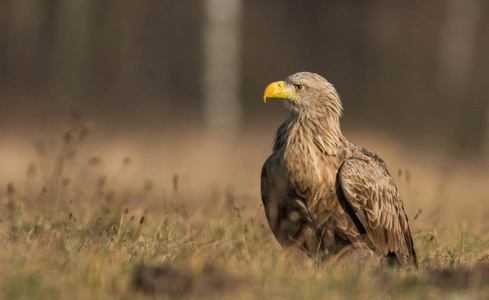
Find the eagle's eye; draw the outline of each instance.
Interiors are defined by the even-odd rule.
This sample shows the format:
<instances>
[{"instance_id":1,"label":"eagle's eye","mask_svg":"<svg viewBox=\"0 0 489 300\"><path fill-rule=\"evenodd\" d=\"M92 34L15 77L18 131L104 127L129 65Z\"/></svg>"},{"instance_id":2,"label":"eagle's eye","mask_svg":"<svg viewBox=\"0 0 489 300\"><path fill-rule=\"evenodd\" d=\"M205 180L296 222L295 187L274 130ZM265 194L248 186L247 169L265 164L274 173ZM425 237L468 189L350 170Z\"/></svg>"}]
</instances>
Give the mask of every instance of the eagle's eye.
<instances>
[{"instance_id":1,"label":"eagle's eye","mask_svg":"<svg viewBox=\"0 0 489 300\"><path fill-rule=\"evenodd\" d=\"M304 86L300 84L294 84L295 89L298 91L302 91L304 88Z\"/></svg>"}]
</instances>

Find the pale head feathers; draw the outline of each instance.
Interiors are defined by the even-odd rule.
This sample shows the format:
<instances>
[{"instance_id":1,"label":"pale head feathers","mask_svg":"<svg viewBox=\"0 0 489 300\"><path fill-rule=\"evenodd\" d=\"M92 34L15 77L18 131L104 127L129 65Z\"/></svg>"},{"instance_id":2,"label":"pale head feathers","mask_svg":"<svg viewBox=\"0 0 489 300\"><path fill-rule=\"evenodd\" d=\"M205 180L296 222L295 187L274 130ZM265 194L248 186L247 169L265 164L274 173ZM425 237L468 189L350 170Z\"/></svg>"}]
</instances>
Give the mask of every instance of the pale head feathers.
<instances>
[{"instance_id":1,"label":"pale head feathers","mask_svg":"<svg viewBox=\"0 0 489 300\"><path fill-rule=\"evenodd\" d=\"M298 85L302 85L303 89L297 92L298 98L291 98L284 100L285 106L290 110L292 114L278 130L275 138L274 149L278 149L283 146L287 145L292 148L297 147L302 147L304 142L315 145L324 153L331 155L336 155L339 146L343 145L346 141L340 129L339 119L342 113L342 105L337 92L331 83L321 76L317 74L308 72L300 72L289 76L285 81L286 84Z\"/></svg>"},{"instance_id":2,"label":"pale head feathers","mask_svg":"<svg viewBox=\"0 0 489 300\"><path fill-rule=\"evenodd\" d=\"M307 118L311 118L324 117L326 114L337 119L341 116L343 108L338 94L334 86L323 77L315 73L305 72L299 72L289 76L285 81L286 84L299 85L303 85L304 89L296 93L301 97L295 98L290 98L285 101L285 105L293 114L297 114Z\"/></svg>"}]
</instances>

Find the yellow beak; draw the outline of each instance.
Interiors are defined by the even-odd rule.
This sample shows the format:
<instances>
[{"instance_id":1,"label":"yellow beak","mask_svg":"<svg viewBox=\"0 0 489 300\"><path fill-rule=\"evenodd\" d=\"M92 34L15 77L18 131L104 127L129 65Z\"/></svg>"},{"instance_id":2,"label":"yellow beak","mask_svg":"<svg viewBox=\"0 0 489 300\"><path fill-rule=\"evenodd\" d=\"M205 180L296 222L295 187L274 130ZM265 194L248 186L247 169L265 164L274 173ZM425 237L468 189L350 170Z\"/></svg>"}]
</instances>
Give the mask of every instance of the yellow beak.
<instances>
[{"instance_id":1,"label":"yellow beak","mask_svg":"<svg viewBox=\"0 0 489 300\"><path fill-rule=\"evenodd\" d=\"M295 90L293 86L294 85L286 85L284 81L279 81L269 84L266 88L264 94L264 102L266 103L267 98L282 98L286 99L290 97L298 98L300 96L296 94L295 95Z\"/></svg>"}]
</instances>

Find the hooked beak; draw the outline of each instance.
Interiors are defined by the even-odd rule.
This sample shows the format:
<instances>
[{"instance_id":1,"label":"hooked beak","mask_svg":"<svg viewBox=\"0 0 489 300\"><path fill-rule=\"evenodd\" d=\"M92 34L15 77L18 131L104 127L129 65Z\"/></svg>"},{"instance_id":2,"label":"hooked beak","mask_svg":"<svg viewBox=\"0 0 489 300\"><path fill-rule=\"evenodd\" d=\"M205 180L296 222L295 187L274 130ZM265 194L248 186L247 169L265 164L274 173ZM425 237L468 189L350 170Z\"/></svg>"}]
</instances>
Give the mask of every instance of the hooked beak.
<instances>
[{"instance_id":1,"label":"hooked beak","mask_svg":"<svg viewBox=\"0 0 489 300\"><path fill-rule=\"evenodd\" d=\"M296 94L293 85L287 84L283 81L278 81L270 84L266 87L263 98L264 98L264 102L266 103L267 98L277 98L290 99L290 97L299 98L300 96Z\"/></svg>"}]
</instances>

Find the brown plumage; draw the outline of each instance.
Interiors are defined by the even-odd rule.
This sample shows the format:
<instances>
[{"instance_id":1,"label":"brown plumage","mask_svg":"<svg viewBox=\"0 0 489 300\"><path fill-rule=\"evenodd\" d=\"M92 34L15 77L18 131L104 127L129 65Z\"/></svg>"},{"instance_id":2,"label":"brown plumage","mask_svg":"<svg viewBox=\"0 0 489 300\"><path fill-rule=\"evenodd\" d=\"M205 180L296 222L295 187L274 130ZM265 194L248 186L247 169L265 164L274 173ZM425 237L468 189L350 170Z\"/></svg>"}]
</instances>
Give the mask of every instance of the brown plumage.
<instances>
[{"instance_id":1,"label":"brown plumage","mask_svg":"<svg viewBox=\"0 0 489 300\"><path fill-rule=\"evenodd\" d=\"M263 166L261 178L261 192L267 218L274 235L283 247L297 245L309 254L326 258L340 253L347 248L366 248L367 244L375 253L391 258L396 257L403 266L416 265L416 256L410 231L400 194L382 159L369 149L350 143L341 132L339 120L342 112L342 106L338 95L332 84L318 74L303 72L290 75L286 80L270 84L265 91L264 100L268 98L282 98L291 115L277 130L273 146L273 152Z\"/></svg>"}]
</instances>

